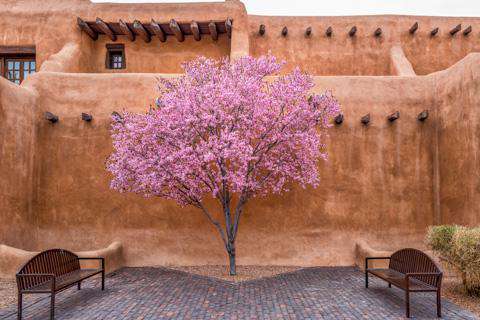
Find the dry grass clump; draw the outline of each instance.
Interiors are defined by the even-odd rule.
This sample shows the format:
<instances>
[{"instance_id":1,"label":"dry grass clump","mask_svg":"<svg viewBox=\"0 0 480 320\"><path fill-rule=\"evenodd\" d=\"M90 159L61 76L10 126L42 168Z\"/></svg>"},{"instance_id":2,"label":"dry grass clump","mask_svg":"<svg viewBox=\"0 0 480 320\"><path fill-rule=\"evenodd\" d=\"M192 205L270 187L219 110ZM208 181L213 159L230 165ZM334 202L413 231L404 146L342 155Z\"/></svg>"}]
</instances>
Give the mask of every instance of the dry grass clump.
<instances>
[{"instance_id":1,"label":"dry grass clump","mask_svg":"<svg viewBox=\"0 0 480 320\"><path fill-rule=\"evenodd\" d=\"M426 241L429 247L439 255L441 260L454 268L458 272L461 277L464 288L466 293L473 296L480 296L480 228L470 228L453 225L448 225L444 226L435 226L430 228L427 235Z\"/></svg>"}]
</instances>

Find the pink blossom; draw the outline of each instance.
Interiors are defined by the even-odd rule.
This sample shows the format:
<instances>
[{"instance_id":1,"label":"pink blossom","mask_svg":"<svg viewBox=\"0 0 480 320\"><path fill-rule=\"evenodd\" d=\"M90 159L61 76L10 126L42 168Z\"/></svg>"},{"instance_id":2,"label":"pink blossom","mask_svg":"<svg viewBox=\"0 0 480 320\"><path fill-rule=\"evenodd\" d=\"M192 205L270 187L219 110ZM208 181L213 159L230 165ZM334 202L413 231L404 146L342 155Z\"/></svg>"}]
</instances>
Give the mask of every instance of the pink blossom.
<instances>
[{"instance_id":1,"label":"pink blossom","mask_svg":"<svg viewBox=\"0 0 480 320\"><path fill-rule=\"evenodd\" d=\"M114 151L108 160L107 168L113 175L110 187L121 192L132 192L147 196L159 196L174 200L182 205L192 205L201 209L218 229L230 256L234 245L239 220L244 204L253 197L283 192L294 182L303 187L308 185L317 186L319 182L318 161L327 157L324 139L332 117L340 112L339 104L329 92L321 95L308 95L314 86L312 77L296 69L290 74L272 77L278 74L281 66L272 55L258 58L246 57L233 61L225 59L219 61L200 57L183 65L185 74L175 79L159 79L160 96L157 100L157 106L144 114L123 113L122 118L114 118L112 129ZM221 201L227 224L222 228L203 205L203 199L209 195ZM236 193L237 204L233 207L232 198Z\"/></svg>"}]
</instances>

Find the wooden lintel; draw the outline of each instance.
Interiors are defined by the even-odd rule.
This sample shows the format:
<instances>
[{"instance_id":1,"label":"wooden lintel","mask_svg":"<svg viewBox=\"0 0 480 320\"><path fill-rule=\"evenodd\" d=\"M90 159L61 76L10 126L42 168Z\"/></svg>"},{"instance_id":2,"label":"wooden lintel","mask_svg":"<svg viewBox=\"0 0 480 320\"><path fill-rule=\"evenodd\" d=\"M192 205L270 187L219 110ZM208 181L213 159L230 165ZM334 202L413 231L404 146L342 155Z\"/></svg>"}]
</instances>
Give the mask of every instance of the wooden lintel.
<instances>
[{"instance_id":1,"label":"wooden lintel","mask_svg":"<svg viewBox=\"0 0 480 320\"><path fill-rule=\"evenodd\" d=\"M161 42L165 42L166 40L166 36L164 32L158 23L153 19L151 21L151 27L154 31L154 35L156 35Z\"/></svg>"},{"instance_id":2,"label":"wooden lintel","mask_svg":"<svg viewBox=\"0 0 480 320\"><path fill-rule=\"evenodd\" d=\"M135 33L133 33L125 22L121 19L119 19L119 27L122 31L124 35L126 35L130 41L135 41Z\"/></svg>"},{"instance_id":3,"label":"wooden lintel","mask_svg":"<svg viewBox=\"0 0 480 320\"><path fill-rule=\"evenodd\" d=\"M171 18L169 25L170 28L179 42L183 42L184 40L184 35L179 25L176 20L172 19Z\"/></svg>"},{"instance_id":4,"label":"wooden lintel","mask_svg":"<svg viewBox=\"0 0 480 320\"><path fill-rule=\"evenodd\" d=\"M133 23L133 28L138 35L147 43L151 41L151 36L150 34L145 28L140 21L136 20Z\"/></svg>"},{"instance_id":5,"label":"wooden lintel","mask_svg":"<svg viewBox=\"0 0 480 320\"><path fill-rule=\"evenodd\" d=\"M354 26L350 29L349 34L350 37L356 36L355 35L357 31L357 27L355 26Z\"/></svg>"},{"instance_id":6,"label":"wooden lintel","mask_svg":"<svg viewBox=\"0 0 480 320\"><path fill-rule=\"evenodd\" d=\"M284 26L281 33L282 35L282 36L286 37L288 33L288 28L285 26Z\"/></svg>"},{"instance_id":7,"label":"wooden lintel","mask_svg":"<svg viewBox=\"0 0 480 320\"><path fill-rule=\"evenodd\" d=\"M214 41L217 41L218 39L218 35L217 28L215 22L211 21L208 25L208 26L210 33L211 36Z\"/></svg>"},{"instance_id":8,"label":"wooden lintel","mask_svg":"<svg viewBox=\"0 0 480 320\"><path fill-rule=\"evenodd\" d=\"M36 53L36 49L34 45L32 46L8 46L0 45L0 55L22 55L20 56L27 55L35 55Z\"/></svg>"},{"instance_id":9,"label":"wooden lintel","mask_svg":"<svg viewBox=\"0 0 480 320\"><path fill-rule=\"evenodd\" d=\"M91 29L89 25L79 17L77 17L77 23L80 29L86 33L88 34L91 39L96 40L98 39L98 33L92 29Z\"/></svg>"},{"instance_id":10,"label":"wooden lintel","mask_svg":"<svg viewBox=\"0 0 480 320\"><path fill-rule=\"evenodd\" d=\"M464 28L463 35L465 35L465 36L471 33L472 31L472 27L471 25L469 26L465 29Z\"/></svg>"},{"instance_id":11,"label":"wooden lintel","mask_svg":"<svg viewBox=\"0 0 480 320\"><path fill-rule=\"evenodd\" d=\"M232 20L231 18L227 18L225 22L225 27L228 38L231 38L232 32Z\"/></svg>"},{"instance_id":12,"label":"wooden lintel","mask_svg":"<svg viewBox=\"0 0 480 320\"><path fill-rule=\"evenodd\" d=\"M197 22L196 21L192 21L190 25L191 31L195 40L197 41L201 40L201 36L199 27Z\"/></svg>"},{"instance_id":13,"label":"wooden lintel","mask_svg":"<svg viewBox=\"0 0 480 320\"><path fill-rule=\"evenodd\" d=\"M308 27L307 27L305 31L305 35L308 37L310 37L312 33L312 27L310 26Z\"/></svg>"},{"instance_id":14,"label":"wooden lintel","mask_svg":"<svg viewBox=\"0 0 480 320\"><path fill-rule=\"evenodd\" d=\"M331 26L329 26L326 31L325 33L327 37L331 37L333 33L333 30Z\"/></svg>"},{"instance_id":15,"label":"wooden lintel","mask_svg":"<svg viewBox=\"0 0 480 320\"><path fill-rule=\"evenodd\" d=\"M453 36L454 35L461 30L461 24L459 24L456 26L452 29L451 29L449 33Z\"/></svg>"},{"instance_id":16,"label":"wooden lintel","mask_svg":"<svg viewBox=\"0 0 480 320\"><path fill-rule=\"evenodd\" d=\"M262 23L259 27L259 32L258 30L259 35L263 36L265 34L266 30L266 26L263 24Z\"/></svg>"},{"instance_id":17,"label":"wooden lintel","mask_svg":"<svg viewBox=\"0 0 480 320\"><path fill-rule=\"evenodd\" d=\"M377 28L374 33L375 37L380 37L382 33L382 29L381 28Z\"/></svg>"},{"instance_id":18,"label":"wooden lintel","mask_svg":"<svg viewBox=\"0 0 480 320\"><path fill-rule=\"evenodd\" d=\"M430 33L430 34L432 37L436 35L439 31L439 28L437 27L433 29Z\"/></svg>"},{"instance_id":19,"label":"wooden lintel","mask_svg":"<svg viewBox=\"0 0 480 320\"><path fill-rule=\"evenodd\" d=\"M96 24L99 29L113 41L115 41L117 40L117 36L116 36L108 25L108 24L103 21L102 19L97 17L96 20Z\"/></svg>"},{"instance_id":20,"label":"wooden lintel","mask_svg":"<svg viewBox=\"0 0 480 320\"><path fill-rule=\"evenodd\" d=\"M416 22L410 27L409 32L410 34L414 34L417 30L419 26L418 22Z\"/></svg>"}]
</instances>

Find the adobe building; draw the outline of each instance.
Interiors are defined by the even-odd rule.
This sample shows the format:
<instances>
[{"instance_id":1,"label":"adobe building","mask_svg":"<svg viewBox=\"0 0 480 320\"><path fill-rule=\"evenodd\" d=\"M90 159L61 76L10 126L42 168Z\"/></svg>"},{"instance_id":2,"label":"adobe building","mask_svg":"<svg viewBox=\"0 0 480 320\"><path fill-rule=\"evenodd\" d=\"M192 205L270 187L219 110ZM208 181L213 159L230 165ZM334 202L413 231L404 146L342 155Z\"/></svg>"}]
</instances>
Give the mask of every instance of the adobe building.
<instances>
[{"instance_id":1,"label":"adobe building","mask_svg":"<svg viewBox=\"0 0 480 320\"><path fill-rule=\"evenodd\" d=\"M58 246L76 251L114 250L118 264L132 266L225 264L225 252L215 230L196 208L182 208L172 201L116 193L109 188L110 177L105 168L105 161L112 149L109 131L112 111L129 110L143 113L155 101L157 77L181 73L181 62L202 55L213 58L271 54L286 61L285 72L297 66L314 76L317 93L331 89L342 105L344 121L332 127L328 144L330 160L319 163L321 182L319 188L297 189L283 195L251 200L240 226L237 248L238 263L246 265L353 265L361 250L390 250L401 247L424 247L423 241L427 227L436 224L479 225L480 218L480 18L396 16L304 17L249 16L241 2L235 0L213 3L167 4L95 4L87 0L19 0L0 3L0 52L2 77L0 81L0 235L0 254L5 274L6 265L15 265L31 252Z\"/></svg>"}]
</instances>

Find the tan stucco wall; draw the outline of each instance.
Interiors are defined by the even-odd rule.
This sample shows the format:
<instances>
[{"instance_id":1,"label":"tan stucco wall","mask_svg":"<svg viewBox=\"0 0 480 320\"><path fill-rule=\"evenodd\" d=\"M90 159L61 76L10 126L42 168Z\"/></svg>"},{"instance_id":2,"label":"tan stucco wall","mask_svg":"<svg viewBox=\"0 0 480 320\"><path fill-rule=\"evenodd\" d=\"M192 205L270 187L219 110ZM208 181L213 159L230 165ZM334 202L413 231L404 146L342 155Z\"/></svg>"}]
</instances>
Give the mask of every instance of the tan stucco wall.
<instances>
[{"instance_id":1,"label":"tan stucco wall","mask_svg":"<svg viewBox=\"0 0 480 320\"><path fill-rule=\"evenodd\" d=\"M468 57L454 68L439 73L437 78L436 103L440 118L438 132L439 141L440 199L442 222L476 225L480 225L480 53Z\"/></svg>"},{"instance_id":2,"label":"tan stucco wall","mask_svg":"<svg viewBox=\"0 0 480 320\"><path fill-rule=\"evenodd\" d=\"M33 168L35 136L35 92L16 85L5 79L0 77L0 180L0 234L1 238L0 242L28 248L34 246L36 233L32 228L35 224L31 206L34 186L33 180L34 174Z\"/></svg>"},{"instance_id":3,"label":"tan stucco wall","mask_svg":"<svg viewBox=\"0 0 480 320\"><path fill-rule=\"evenodd\" d=\"M471 52L480 51L480 44L476 31L472 32L468 37L459 32L453 38L448 32L460 22L464 28L470 25L477 31L480 26L480 18L459 18L399 16L382 16L311 17L279 17L249 16L250 47L252 55L260 55L270 52L279 58L286 60L289 68L297 66L310 73L318 75L394 75L390 58L390 51L393 46L402 46L416 73L422 75L445 69L461 59ZM409 29L416 21L420 25L414 36L409 33ZM263 37L258 34L259 24L266 25L266 32ZM352 26L358 26L355 37L349 37L348 32ZM430 37L430 31L438 26L441 31L434 37ZM330 25L334 31L331 37L325 36L325 31ZM374 37L374 31L379 27L383 28L381 37ZM305 30L308 26L312 27L312 34L309 38L305 36ZM289 29L286 38L280 33L285 25Z\"/></svg>"},{"instance_id":4,"label":"tan stucco wall","mask_svg":"<svg viewBox=\"0 0 480 320\"><path fill-rule=\"evenodd\" d=\"M326 265L353 265L357 243L365 243L374 250L390 250L407 246L422 247L426 227L439 223L479 224L480 197L478 152L479 54L466 54L479 50L478 35L479 19L380 16L376 17L268 17L248 16L243 5L236 0L212 4L92 4L84 0L57 1L45 0L42 6L33 1L19 1L11 8L0 4L0 10L11 12L0 24L6 30L0 45L36 44L40 71L18 87L0 78L0 134L2 164L0 171L0 243L32 251L60 246L75 251L97 250L117 240L123 244L124 263L128 265L189 265L225 263L225 252L214 229L196 209L179 207L174 202L115 193L109 189L109 176L105 170L105 160L111 151L110 114L115 110L145 111L155 101L155 77L180 72L179 63L200 53L214 57L270 53L287 60L286 71L297 65L315 76L316 92L331 89L342 104L346 122L331 129L328 144L331 159L320 163L321 185L316 189L296 189L284 195L254 200L248 205L240 227L237 252L239 264ZM106 20L168 20L173 17L180 21L234 18L234 30L230 41L223 35L216 44L209 38L196 42L188 38L182 44L171 38L164 44L155 39L147 45L139 38L133 44L121 36L119 42L126 43L127 71L108 74L104 68L105 36L94 42L76 27L76 16L92 20L99 16ZM468 38L459 33L453 38L446 34L456 23L473 24L474 31ZM45 111L56 113L61 120L54 125L42 118ZM413 39L408 33L408 27L417 20L421 26ZM423 123L415 119L424 108L430 110L430 117ZM359 119L369 112L373 120L369 127L362 126ZM424 38L434 25L442 30L434 39ZM356 39L349 39L346 34L353 23L358 27ZM393 123L387 122L387 115L398 110L401 118ZM261 38L256 35L260 23L267 25L267 34ZM91 124L80 120L82 111L94 115ZM306 39L302 33L309 24L314 28L312 38ZM372 34L379 25L385 31L381 39L375 39ZM322 33L331 24L335 35L329 40ZM284 24L290 29L286 40L279 35ZM55 26L61 26L65 32L59 33ZM447 68L442 72L422 75Z\"/></svg>"}]
</instances>

